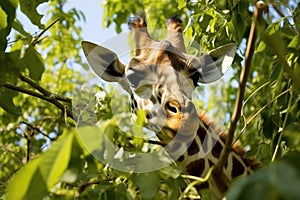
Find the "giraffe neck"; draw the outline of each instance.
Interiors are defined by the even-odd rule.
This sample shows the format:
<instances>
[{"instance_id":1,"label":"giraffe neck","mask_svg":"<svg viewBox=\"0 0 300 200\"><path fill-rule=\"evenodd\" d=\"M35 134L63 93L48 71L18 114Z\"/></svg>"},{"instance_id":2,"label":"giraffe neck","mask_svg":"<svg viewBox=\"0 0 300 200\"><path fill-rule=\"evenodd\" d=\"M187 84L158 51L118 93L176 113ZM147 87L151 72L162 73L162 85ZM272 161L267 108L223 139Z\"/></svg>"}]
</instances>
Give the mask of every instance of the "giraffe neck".
<instances>
[{"instance_id":1,"label":"giraffe neck","mask_svg":"<svg viewBox=\"0 0 300 200\"><path fill-rule=\"evenodd\" d=\"M211 123L205 119L204 115L199 117L201 122L193 140L187 144L182 144L182 146L187 146L186 151L181 155L177 157L176 163L184 169L184 173L195 176L200 177L205 177L211 167L217 164L219 157L224 146L224 142L225 136ZM240 175L246 175L250 173L255 166L251 166L251 160L243 158L243 152L233 148L231 152L229 153L228 158L224 167L223 172L226 177L230 181L234 178ZM178 148L178 143L175 149Z\"/></svg>"}]
</instances>

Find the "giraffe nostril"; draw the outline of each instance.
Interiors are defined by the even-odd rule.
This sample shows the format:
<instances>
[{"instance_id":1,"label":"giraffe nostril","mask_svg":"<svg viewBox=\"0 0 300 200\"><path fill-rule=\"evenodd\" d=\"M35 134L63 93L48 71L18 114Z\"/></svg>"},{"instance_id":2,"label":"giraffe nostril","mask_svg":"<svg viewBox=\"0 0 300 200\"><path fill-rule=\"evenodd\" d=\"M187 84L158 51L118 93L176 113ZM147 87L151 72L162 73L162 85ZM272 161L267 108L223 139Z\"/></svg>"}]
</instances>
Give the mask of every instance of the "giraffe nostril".
<instances>
[{"instance_id":1,"label":"giraffe nostril","mask_svg":"<svg viewBox=\"0 0 300 200\"><path fill-rule=\"evenodd\" d=\"M151 119L153 116L149 113L146 114L146 119Z\"/></svg>"},{"instance_id":2,"label":"giraffe nostril","mask_svg":"<svg viewBox=\"0 0 300 200\"><path fill-rule=\"evenodd\" d=\"M157 116L157 113L155 112L146 112L146 116L145 116L147 120L148 118L148 120L153 118Z\"/></svg>"}]
</instances>

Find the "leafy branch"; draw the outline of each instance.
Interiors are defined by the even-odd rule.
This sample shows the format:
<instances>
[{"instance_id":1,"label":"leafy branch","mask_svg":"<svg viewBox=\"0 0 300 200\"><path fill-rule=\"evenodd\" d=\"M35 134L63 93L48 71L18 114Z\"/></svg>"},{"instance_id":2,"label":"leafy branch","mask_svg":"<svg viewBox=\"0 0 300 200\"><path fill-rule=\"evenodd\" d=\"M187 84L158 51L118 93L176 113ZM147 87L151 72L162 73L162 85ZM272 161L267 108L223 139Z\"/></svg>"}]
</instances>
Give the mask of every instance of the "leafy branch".
<instances>
[{"instance_id":1,"label":"leafy branch","mask_svg":"<svg viewBox=\"0 0 300 200\"><path fill-rule=\"evenodd\" d=\"M72 99L55 94L47 90L41 86L33 80L27 77L20 73L19 72L18 76L20 80L28 84L39 92L37 92L21 87L15 85L10 83L4 83L0 85L3 86L3 87L35 97L39 98L48 102L54 105L62 111L65 115L65 117L69 117L73 119L73 114L71 110L65 105L60 102L64 102L70 104L72 103ZM37 44L42 40L45 38L41 38L46 31L47 31L61 19L58 18L55 20L35 37L33 39L30 44L33 47Z\"/></svg>"},{"instance_id":2,"label":"leafy branch","mask_svg":"<svg viewBox=\"0 0 300 200\"><path fill-rule=\"evenodd\" d=\"M28 78L24 78L27 80L30 80L31 84L35 86L33 87L38 87L39 89L44 91L44 94L41 94L37 92L21 87L17 86L13 84L8 83L0 84L4 87L10 89L35 97L39 98L48 102L54 105L58 108L63 112L67 114L67 116L73 119L73 114L71 110L69 110L67 106L59 102L59 100L63 99L64 100L68 102L71 102L71 99L68 99L60 97L60 96L52 93L46 90L33 81ZM58 96L61 98L57 98L57 96Z\"/></svg>"},{"instance_id":3,"label":"leafy branch","mask_svg":"<svg viewBox=\"0 0 300 200\"><path fill-rule=\"evenodd\" d=\"M233 113L231 119L229 128L226 139L225 146L222 150L219 160L216 166L213 171L212 175L215 177L222 177L218 179L215 179L215 183L220 188L224 188L224 181L226 184L226 179L224 176L222 179L223 173L223 168L230 152L231 152L234 135L238 120L240 119L243 102L246 86L248 76L250 71L252 59L254 54L255 45L257 36L256 28L257 24L261 23L262 16L263 12L267 9L267 5L261 1L257 1L255 7L254 14L249 36L246 50L245 55L245 62L241 72L240 77L238 92ZM217 181L221 179L223 181Z\"/></svg>"},{"instance_id":4,"label":"leafy branch","mask_svg":"<svg viewBox=\"0 0 300 200\"><path fill-rule=\"evenodd\" d=\"M21 80L27 83L31 86L36 89L44 95L47 96L49 96L56 99L57 100L61 101L72 104L72 99L62 96L58 95L59 94L54 94L42 87L34 81L29 78L24 76L25 75L20 74L19 77Z\"/></svg>"}]
</instances>

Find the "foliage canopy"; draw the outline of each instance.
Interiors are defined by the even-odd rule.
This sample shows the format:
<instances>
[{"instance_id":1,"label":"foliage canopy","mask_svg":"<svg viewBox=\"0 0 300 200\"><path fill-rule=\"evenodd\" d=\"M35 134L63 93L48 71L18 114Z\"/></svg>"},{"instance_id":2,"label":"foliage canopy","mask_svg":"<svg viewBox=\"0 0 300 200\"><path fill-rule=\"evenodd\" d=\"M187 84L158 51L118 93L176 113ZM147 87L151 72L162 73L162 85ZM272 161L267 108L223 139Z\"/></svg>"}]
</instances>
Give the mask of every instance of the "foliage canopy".
<instances>
[{"instance_id":1,"label":"foliage canopy","mask_svg":"<svg viewBox=\"0 0 300 200\"><path fill-rule=\"evenodd\" d=\"M92 137L82 141L82 132L92 133L88 126L101 120L103 133L115 144L131 151L140 151L148 145L143 139L132 137L131 133L142 134L142 130L134 126L125 128L118 125L127 123L130 113L126 103L128 97L121 92L91 83L93 92L75 87L86 82L75 68L79 65L85 70L89 68L81 56L81 28L76 22L85 20L84 14L77 8L66 9L67 0L7 0L0 2L0 158L0 198L7 199L77 198L84 199L179 199L199 197L193 185L193 179L189 182L181 176L181 170L174 164L153 172L141 173L128 173L116 170L98 161L91 152L92 147L102 144L103 138L99 137L99 144ZM268 7L261 21L257 23L257 37L240 120L235 131L235 138L250 149L247 154L263 163L264 167L246 178L240 178L232 185L227 195L227 199L299 199L300 171L300 42L300 3L296 1L281 0L283 1L267 0ZM167 18L176 14L182 18L185 25L184 35L188 38L186 42L190 53L198 54L227 43L234 42L239 44L238 55L235 60L230 78L209 87L211 94L206 101L202 101L201 96L207 97L200 86L195 93L193 101L200 108L211 113L211 117L226 129L233 110L239 86L238 82L242 66L244 65L246 44L253 19L254 1L221 0L175 1L168 0L162 1L139 0L135 1L107 0L103 3L104 11L103 22L106 27L115 24L117 33L123 31L121 25L127 22L128 16L144 11L147 15L149 27L163 27ZM28 33L23 24L16 14L18 6L31 22L41 30L39 34ZM47 12L41 14L36 11L39 6L45 6ZM43 16L49 21L44 25L41 20ZM203 190L202 194L204 199L208 193ZM222 115L218 108L223 108ZM113 111L112 104L116 105Z\"/></svg>"}]
</instances>

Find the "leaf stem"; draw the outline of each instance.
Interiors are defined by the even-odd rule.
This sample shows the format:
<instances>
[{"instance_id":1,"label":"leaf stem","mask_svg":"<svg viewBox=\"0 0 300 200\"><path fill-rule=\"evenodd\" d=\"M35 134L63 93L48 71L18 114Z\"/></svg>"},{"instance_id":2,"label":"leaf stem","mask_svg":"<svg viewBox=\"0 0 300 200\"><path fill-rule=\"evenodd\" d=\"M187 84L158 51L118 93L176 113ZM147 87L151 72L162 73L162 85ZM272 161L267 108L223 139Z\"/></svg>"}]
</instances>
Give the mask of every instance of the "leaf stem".
<instances>
[{"instance_id":1,"label":"leaf stem","mask_svg":"<svg viewBox=\"0 0 300 200\"><path fill-rule=\"evenodd\" d=\"M42 30L40 34L32 40L31 45L34 46L42 40L45 38L40 39L42 35L54 25L61 19L59 18L58 18L55 20L48 26L43 30Z\"/></svg>"},{"instance_id":2,"label":"leaf stem","mask_svg":"<svg viewBox=\"0 0 300 200\"><path fill-rule=\"evenodd\" d=\"M250 120L247 120L244 126L240 132L239 136L238 137L235 141L234 143L236 143L238 139L246 129L253 119L255 119L255 117L259 114L272 103L280 97L287 93L287 92L291 91L291 88L288 88L288 89L284 91L272 99L266 104L261 108L252 116L248 119Z\"/></svg>"},{"instance_id":3,"label":"leaf stem","mask_svg":"<svg viewBox=\"0 0 300 200\"><path fill-rule=\"evenodd\" d=\"M187 186L179 198L180 199L184 199L184 194L187 194L191 189L193 187L198 184L203 183L208 181L211 176L213 169L214 171L214 167L215 166L211 167L205 177L203 178L198 177L189 175L180 175L184 178L193 179L194 181Z\"/></svg>"},{"instance_id":4,"label":"leaf stem","mask_svg":"<svg viewBox=\"0 0 300 200\"><path fill-rule=\"evenodd\" d=\"M271 161L272 162L274 161L278 152L281 141L285 126L286 126L287 121L289 113L290 108L291 108L293 96L293 92L292 92L291 88L289 88L290 94L290 96L287 109L286 111L286 115L283 122L282 126L282 130L279 134L279 136L276 147L275 148Z\"/></svg>"}]
</instances>

